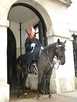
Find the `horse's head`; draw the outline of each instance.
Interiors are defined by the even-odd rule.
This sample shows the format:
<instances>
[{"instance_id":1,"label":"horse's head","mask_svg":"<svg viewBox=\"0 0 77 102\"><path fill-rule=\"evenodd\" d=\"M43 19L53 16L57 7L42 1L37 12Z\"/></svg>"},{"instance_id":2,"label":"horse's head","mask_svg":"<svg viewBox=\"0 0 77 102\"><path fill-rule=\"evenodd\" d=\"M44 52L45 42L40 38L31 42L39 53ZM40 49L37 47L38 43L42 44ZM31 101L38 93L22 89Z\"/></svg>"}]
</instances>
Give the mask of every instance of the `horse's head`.
<instances>
[{"instance_id":1,"label":"horse's head","mask_svg":"<svg viewBox=\"0 0 77 102\"><path fill-rule=\"evenodd\" d=\"M65 45L66 41L62 42L58 39L56 45L55 55L57 56L58 60L60 60L60 64L63 65L65 64Z\"/></svg>"}]
</instances>

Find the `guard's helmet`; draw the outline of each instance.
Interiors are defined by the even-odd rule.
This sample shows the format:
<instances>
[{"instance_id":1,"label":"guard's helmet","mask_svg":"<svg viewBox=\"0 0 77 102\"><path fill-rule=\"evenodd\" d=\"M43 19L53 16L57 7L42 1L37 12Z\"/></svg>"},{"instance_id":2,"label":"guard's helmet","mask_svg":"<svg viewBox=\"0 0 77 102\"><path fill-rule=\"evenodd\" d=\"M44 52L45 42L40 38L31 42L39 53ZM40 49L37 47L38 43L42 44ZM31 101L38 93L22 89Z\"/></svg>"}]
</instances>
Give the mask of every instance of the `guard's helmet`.
<instances>
[{"instance_id":1,"label":"guard's helmet","mask_svg":"<svg viewBox=\"0 0 77 102\"><path fill-rule=\"evenodd\" d=\"M27 32L29 35L34 34L36 33L35 28L34 30L33 26L30 26L27 30Z\"/></svg>"}]
</instances>

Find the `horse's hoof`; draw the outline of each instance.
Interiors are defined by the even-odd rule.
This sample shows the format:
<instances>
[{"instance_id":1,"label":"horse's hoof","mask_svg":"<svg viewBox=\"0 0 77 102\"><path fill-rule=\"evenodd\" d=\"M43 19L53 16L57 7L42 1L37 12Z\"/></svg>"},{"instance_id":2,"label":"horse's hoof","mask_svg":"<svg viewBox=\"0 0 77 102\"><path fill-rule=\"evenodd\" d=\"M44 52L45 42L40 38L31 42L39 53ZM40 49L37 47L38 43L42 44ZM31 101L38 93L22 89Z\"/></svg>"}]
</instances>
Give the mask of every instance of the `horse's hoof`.
<instances>
[{"instance_id":1,"label":"horse's hoof","mask_svg":"<svg viewBox=\"0 0 77 102\"><path fill-rule=\"evenodd\" d=\"M51 93L49 96L49 100L51 97Z\"/></svg>"},{"instance_id":2,"label":"horse's hoof","mask_svg":"<svg viewBox=\"0 0 77 102\"><path fill-rule=\"evenodd\" d=\"M20 96L20 94L18 94L17 97L18 99Z\"/></svg>"},{"instance_id":3,"label":"horse's hoof","mask_svg":"<svg viewBox=\"0 0 77 102\"><path fill-rule=\"evenodd\" d=\"M37 95L37 99L39 100L40 96L41 95Z\"/></svg>"}]
</instances>

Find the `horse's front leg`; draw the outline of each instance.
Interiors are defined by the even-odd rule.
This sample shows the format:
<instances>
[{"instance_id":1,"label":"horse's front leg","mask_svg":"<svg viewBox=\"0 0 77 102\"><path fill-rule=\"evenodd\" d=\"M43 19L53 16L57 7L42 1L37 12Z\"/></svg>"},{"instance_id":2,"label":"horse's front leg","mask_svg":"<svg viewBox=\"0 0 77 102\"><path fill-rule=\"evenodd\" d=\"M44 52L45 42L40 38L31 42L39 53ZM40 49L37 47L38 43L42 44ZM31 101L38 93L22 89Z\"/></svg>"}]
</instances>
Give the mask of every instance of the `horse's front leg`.
<instances>
[{"instance_id":1,"label":"horse's front leg","mask_svg":"<svg viewBox=\"0 0 77 102\"><path fill-rule=\"evenodd\" d=\"M53 67L52 69L51 66L48 72L46 78L47 76L46 80L47 78L47 82L48 90L49 98L51 98L51 94L50 87L50 82L52 71Z\"/></svg>"},{"instance_id":2,"label":"horse's front leg","mask_svg":"<svg viewBox=\"0 0 77 102\"><path fill-rule=\"evenodd\" d=\"M42 73L39 73L38 71L38 89L37 98L41 97L40 96L41 89L41 85Z\"/></svg>"},{"instance_id":3,"label":"horse's front leg","mask_svg":"<svg viewBox=\"0 0 77 102\"><path fill-rule=\"evenodd\" d=\"M49 98L51 98L51 94L50 87L50 80L49 82Z\"/></svg>"},{"instance_id":4,"label":"horse's front leg","mask_svg":"<svg viewBox=\"0 0 77 102\"><path fill-rule=\"evenodd\" d=\"M47 84L48 82L48 88L49 98L51 98L51 94L50 87L50 81L51 75L49 75L47 82L48 80Z\"/></svg>"}]
</instances>

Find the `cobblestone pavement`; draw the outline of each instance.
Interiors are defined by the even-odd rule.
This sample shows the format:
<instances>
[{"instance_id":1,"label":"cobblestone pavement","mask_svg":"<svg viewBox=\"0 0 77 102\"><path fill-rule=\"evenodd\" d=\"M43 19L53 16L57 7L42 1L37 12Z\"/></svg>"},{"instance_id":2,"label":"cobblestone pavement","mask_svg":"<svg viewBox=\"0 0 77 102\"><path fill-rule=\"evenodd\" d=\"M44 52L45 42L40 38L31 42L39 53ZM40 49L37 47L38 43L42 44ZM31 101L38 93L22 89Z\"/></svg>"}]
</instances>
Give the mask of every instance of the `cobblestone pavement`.
<instances>
[{"instance_id":1,"label":"cobblestone pavement","mask_svg":"<svg viewBox=\"0 0 77 102\"><path fill-rule=\"evenodd\" d=\"M37 99L36 97L28 98L24 98L26 97L22 98L23 97L16 98L12 97L14 98L11 98L10 102L77 102L77 98L76 95L77 97L77 92L73 93L66 93L62 95L57 95L53 94L50 99L49 99L48 95L41 95L39 99ZM74 96L75 94L75 98ZM73 96L73 97L72 98L72 96Z\"/></svg>"}]
</instances>

